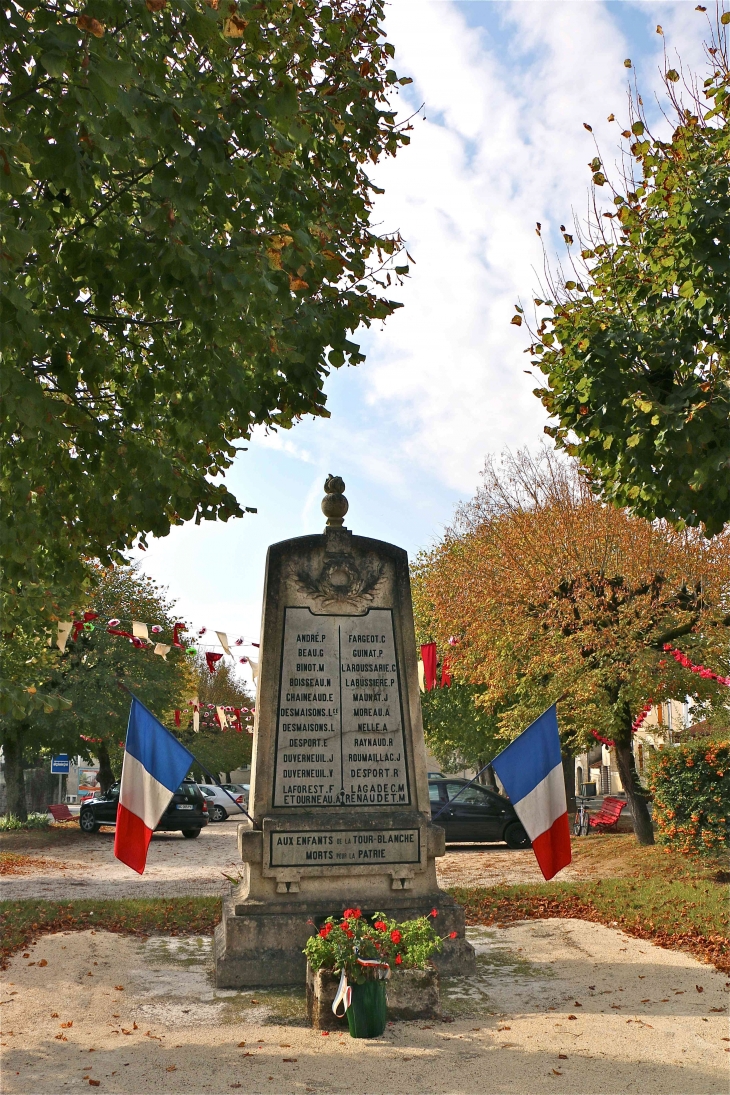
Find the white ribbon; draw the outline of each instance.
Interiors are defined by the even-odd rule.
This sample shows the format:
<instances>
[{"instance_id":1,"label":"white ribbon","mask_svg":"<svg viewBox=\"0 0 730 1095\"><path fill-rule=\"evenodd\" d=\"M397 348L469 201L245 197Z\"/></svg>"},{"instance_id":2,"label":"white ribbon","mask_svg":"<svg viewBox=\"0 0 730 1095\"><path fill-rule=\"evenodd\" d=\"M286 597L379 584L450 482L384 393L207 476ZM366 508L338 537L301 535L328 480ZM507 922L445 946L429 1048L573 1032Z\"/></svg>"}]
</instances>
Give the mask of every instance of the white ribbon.
<instances>
[{"instance_id":1,"label":"white ribbon","mask_svg":"<svg viewBox=\"0 0 730 1095\"><path fill-rule=\"evenodd\" d=\"M341 972L341 976L336 996L332 1005L332 1010L335 1016L339 1018L343 1017L350 1006L352 995L352 989L348 984L344 967ZM345 1005L342 1015L338 1015L338 1008L341 1002Z\"/></svg>"}]
</instances>

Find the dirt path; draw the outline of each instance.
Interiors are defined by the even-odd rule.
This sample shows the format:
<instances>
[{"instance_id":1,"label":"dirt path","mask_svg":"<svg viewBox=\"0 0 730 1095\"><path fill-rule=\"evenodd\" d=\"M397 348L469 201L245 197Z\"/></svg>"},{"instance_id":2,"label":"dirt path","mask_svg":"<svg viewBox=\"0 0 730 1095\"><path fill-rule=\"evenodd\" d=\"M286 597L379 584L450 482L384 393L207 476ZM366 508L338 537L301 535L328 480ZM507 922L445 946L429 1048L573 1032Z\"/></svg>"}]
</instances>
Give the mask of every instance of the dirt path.
<instances>
[{"instance_id":1,"label":"dirt path","mask_svg":"<svg viewBox=\"0 0 730 1095\"><path fill-rule=\"evenodd\" d=\"M477 976L442 983L443 1021L390 1024L381 1040L361 1041L334 1033L326 1037L306 1027L302 992L217 991L211 982L211 940L207 937L137 939L94 931L47 936L14 959L0 986L3 1091L9 1095L50 1095L98 1086L100 1093L254 1093L372 1093L482 1095L500 1092L523 1095L541 1092L661 1095L726 1094L730 1059L727 1025L728 987L724 976L680 952L662 950L600 925L576 920L523 922L504 929L469 929L479 954Z\"/></svg>"},{"instance_id":2,"label":"dirt path","mask_svg":"<svg viewBox=\"0 0 730 1095\"><path fill-rule=\"evenodd\" d=\"M237 822L232 820L207 826L196 841L186 840L178 833L155 833L151 841L146 872L141 878L113 857L113 829L87 837L75 827L53 828L49 833L5 834L0 843L0 871L4 876L1 890L4 899L37 899L62 900L72 896L94 899L172 896L214 896L228 893L229 879L239 877L241 866L236 844ZM436 861L441 886L543 882L533 851L511 851L504 844L474 845L449 845L446 856ZM604 877L612 870L605 855L598 859L582 853L582 845L576 844L576 860L559 875L562 880ZM37 863L19 864L14 860L21 852Z\"/></svg>"}]
</instances>

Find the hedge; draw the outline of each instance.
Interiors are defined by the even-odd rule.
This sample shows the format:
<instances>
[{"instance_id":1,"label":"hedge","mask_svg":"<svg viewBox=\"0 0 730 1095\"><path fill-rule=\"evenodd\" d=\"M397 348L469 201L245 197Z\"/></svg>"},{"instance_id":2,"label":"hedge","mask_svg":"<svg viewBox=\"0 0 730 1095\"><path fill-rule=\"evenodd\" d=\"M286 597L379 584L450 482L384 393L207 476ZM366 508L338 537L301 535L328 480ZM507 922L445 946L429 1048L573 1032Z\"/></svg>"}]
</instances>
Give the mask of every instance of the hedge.
<instances>
[{"instance_id":1,"label":"hedge","mask_svg":"<svg viewBox=\"0 0 730 1095\"><path fill-rule=\"evenodd\" d=\"M685 852L718 852L728 847L728 823L730 819L730 740L691 743L661 750L652 761L648 782L654 801L653 817L660 841L674 846Z\"/></svg>"}]
</instances>

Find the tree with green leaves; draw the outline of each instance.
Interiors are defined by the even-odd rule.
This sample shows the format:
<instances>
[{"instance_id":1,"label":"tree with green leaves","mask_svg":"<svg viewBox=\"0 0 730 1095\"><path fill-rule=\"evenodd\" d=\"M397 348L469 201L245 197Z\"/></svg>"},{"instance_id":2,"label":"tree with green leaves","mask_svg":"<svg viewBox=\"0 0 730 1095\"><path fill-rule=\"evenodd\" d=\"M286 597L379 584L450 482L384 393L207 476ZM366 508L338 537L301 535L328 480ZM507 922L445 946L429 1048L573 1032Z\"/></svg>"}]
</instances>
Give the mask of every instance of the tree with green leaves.
<instances>
[{"instance_id":1,"label":"tree with green leaves","mask_svg":"<svg viewBox=\"0 0 730 1095\"><path fill-rule=\"evenodd\" d=\"M240 518L246 509L220 481L255 425L287 429L305 414L327 415L322 385L330 369L364 360L350 334L388 316L398 307L384 292L408 267L395 265L402 241L370 228L373 185L367 168L409 141L390 101L400 81L391 65L394 51L381 31L382 0L270 0L265 5L251 0L92 0L59 5L49 0L26 7L13 0L0 9L0 191L2 195L0 309L0 389L3 401L0 553L4 620L54 620L80 599L86 578L84 558L122 563L125 550L188 520Z\"/></svg>"},{"instance_id":2,"label":"tree with green leaves","mask_svg":"<svg viewBox=\"0 0 730 1095\"><path fill-rule=\"evenodd\" d=\"M710 70L700 92L690 74L682 94L678 70L666 66L664 115L674 119L674 129L668 140L651 134L639 94L631 99L631 117L623 129L625 175L616 179L599 153L590 164L595 189L593 211L585 228L578 226L581 259L572 257L573 236L565 231L570 272L551 275L547 299L536 298L537 324L532 334L533 365L545 375L548 384L535 392L558 424L545 430L583 465L592 487L603 498L648 519L662 518L717 534L730 519L730 77L726 28L730 13L724 13L716 24L708 51ZM601 205L597 193L610 191L613 201L607 210ZM521 308L512 322L522 324Z\"/></svg>"},{"instance_id":3,"label":"tree with green leaves","mask_svg":"<svg viewBox=\"0 0 730 1095\"><path fill-rule=\"evenodd\" d=\"M99 758L99 784L105 791L121 774L121 765L132 691L164 723L173 730L175 709L181 709L194 692L195 683L190 660L183 650L173 647L165 657L154 654L153 646L112 632L108 625L110 620L120 621L116 631L130 631L135 620L163 629L149 638L171 646L176 617L167 594L150 578L133 567L99 568L97 588L87 610L97 614L97 619L88 621L66 648L47 684L70 703L70 708L64 712L33 720L25 738L47 742L63 739L64 752Z\"/></svg>"},{"instance_id":4,"label":"tree with green leaves","mask_svg":"<svg viewBox=\"0 0 730 1095\"><path fill-rule=\"evenodd\" d=\"M485 692L484 687L454 681L446 687L435 687L421 695L421 704L425 737L428 748L447 774L463 768L471 768L478 772L503 748L504 742L500 740L497 715L487 708L474 702L476 698ZM494 776L490 767L483 775L483 781L495 786Z\"/></svg>"},{"instance_id":5,"label":"tree with green leaves","mask_svg":"<svg viewBox=\"0 0 730 1095\"><path fill-rule=\"evenodd\" d=\"M244 682L237 676L234 665L223 659L216 664L212 674L204 658L199 654L192 666L193 682L199 706L199 730L194 732L191 706L183 714L183 727L175 733L211 773L217 776L222 771L228 777L234 769L249 766L252 753L252 732L255 702ZM221 726L215 710L223 706L227 725Z\"/></svg>"}]
</instances>

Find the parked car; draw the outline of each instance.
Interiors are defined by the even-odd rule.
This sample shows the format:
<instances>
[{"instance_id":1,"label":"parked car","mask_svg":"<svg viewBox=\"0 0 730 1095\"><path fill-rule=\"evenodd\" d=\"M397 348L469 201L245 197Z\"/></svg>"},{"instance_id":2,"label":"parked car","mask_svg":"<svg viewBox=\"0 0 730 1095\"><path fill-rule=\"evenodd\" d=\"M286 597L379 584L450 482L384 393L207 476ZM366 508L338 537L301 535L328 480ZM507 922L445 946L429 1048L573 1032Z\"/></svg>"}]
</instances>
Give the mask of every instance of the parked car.
<instances>
[{"instance_id":1,"label":"parked car","mask_svg":"<svg viewBox=\"0 0 730 1095\"><path fill-rule=\"evenodd\" d=\"M207 801L196 783L187 779L181 783L154 831L181 831L185 838L193 839L198 837L203 827L207 825L209 819ZM116 783L106 793L97 791L92 800L83 803L79 815L80 830L89 835L98 832L102 825L115 825L119 800L120 784Z\"/></svg>"},{"instance_id":2,"label":"parked car","mask_svg":"<svg viewBox=\"0 0 730 1095\"><path fill-rule=\"evenodd\" d=\"M224 821L232 814L245 817L239 806L246 807L246 801L243 794L236 785L198 784L207 801L210 820L214 822Z\"/></svg>"},{"instance_id":3,"label":"parked car","mask_svg":"<svg viewBox=\"0 0 730 1095\"><path fill-rule=\"evenodd\" d=\"M510 848L519 849L531 847L531 842L508 799L477 784L469 785L469 780L447 777L428 780L431 814L437 825L444 828L446 842L492 842L505 841Z\"/></svg>"}]
</instances>

